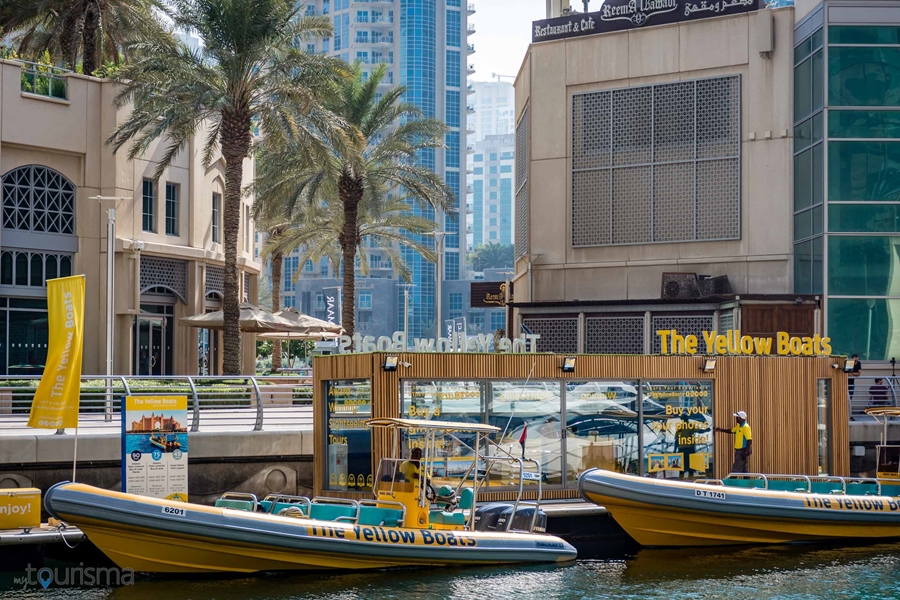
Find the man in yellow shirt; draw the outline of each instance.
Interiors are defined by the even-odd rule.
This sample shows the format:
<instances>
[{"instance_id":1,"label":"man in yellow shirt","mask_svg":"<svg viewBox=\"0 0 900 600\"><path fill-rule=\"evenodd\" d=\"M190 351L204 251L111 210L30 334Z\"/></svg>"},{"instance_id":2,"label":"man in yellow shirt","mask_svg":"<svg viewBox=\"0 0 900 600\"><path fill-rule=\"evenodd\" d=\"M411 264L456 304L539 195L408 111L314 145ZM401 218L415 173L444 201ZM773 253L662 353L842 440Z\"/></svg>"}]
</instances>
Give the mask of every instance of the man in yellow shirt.
<instances>
[{"instance_id":1,"label":"man in yellow shirt","mask_svg":"<svg viewBox=\"0 0 900 600\"><path fill-rule=\"evenodd\" d=\"M752 432L747 420L747 414L743 411L739 411L733 414L736 420L736 425L730 430L719 427L714 428L717 432L730 433L735 435L734 452L734 462L731 471L733 473L748 473L748 466L749 458L752 453Z\"/></svg>"},{"instance_id":2,"label":"man in yellow shirt","mask_svg":"<svg viewBox=\"0 0 900 600\"><path fill-rule=\"evenodd\" d=\"M420 476L420 463L422 454L422 450L419 448L413 448L410 454L410 459L402 462L400 466L400 472L405 480L410 483L413 483L415 487L418 487Z\"/></svg>"}]
</instances>

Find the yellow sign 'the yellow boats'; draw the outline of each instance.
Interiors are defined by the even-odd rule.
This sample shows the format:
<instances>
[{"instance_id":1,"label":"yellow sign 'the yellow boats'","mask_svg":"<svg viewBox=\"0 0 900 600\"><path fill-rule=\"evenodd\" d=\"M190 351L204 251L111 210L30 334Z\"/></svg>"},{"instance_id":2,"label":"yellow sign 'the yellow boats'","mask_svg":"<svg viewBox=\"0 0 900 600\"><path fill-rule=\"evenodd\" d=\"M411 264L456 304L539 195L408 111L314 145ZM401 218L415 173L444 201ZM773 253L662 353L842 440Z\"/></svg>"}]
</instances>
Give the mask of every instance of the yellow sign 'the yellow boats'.
<instances>
[{"instance_id":1,"label":"yellow sign 'the yellow boats'","mask_svg":"<svg viewBox=\"0 0 900 600\"><path fill-rule=\"evenodd\" d=\"M82 364L85 279L83 275L47 280L48 294L49 345L43 374L33 400L28 426L38 428L77 428L80 391L80 379Z\"/></svg>"},{"instance_id":2,"label":"yellow sign 'the yellow boats'","mask_svg":"<svg viewBox=\"0 0 900 600\"><path fill-rule=\"evenodd\" d=\"M740 330L728 330L722 334L717 331L703 331L701 337L694 335L680 335L675 329L655 331L661 342L661 354L681 354L694 355L698 353L709 355L722 355L727 354L764 356L774 354L785 356L828 356L832 353L831 339L817 334L811 337L790 336L788 332L777 332L774 339L770 337L760 337L742 336ZM706 351L700 350L702 341Z\"/></svg>"}]
</instances>

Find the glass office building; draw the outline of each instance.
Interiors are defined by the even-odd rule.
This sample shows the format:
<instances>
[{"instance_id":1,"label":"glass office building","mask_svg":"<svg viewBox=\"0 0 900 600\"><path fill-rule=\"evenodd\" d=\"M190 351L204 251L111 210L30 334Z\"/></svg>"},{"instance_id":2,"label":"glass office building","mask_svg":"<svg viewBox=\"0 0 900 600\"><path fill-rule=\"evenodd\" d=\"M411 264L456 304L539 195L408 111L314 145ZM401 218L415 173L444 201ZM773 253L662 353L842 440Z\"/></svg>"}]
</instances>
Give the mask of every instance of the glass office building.
<instances>
[{"instance_id":1,"label":"glass office building","mask_svg":"<svg viewBox=\"0 0 900 600\"><path fill-rule=\"evenodd\" d=\"M329 53L350 62L360 61L366 74L379 64L387 64L387 72L383 82L384 91L399 84L408 88L405 100L419 107L425 116L442 120L447 124L446 149L429 149L421 153L419 161L442 177L455 196L452 208L442 215L428 209L413 208L416 213L438 221L440 230L447 232L444 241L444 280L457 280L465 273L464 250L460 243L460 194L465 185L465 163L466 95L467 57L475 48L466 40L474 31L467 23L469 15L474 13L474 5L455 0L309 0L306 13L331 16L334 29L334 37L308 44L308 50ZM409 303L409 333L411 337L433 335L436 319L436 266L409 249L402 248L401 253L412 274ZM379 308L393 308L398 322L405 322L404 306L396 293L389 298L374 298ZM434 238L426 235L420 241L434 248ZM340 273L332 274L336 283L340 285ZM381 262L387 265L387 257L381 257Z\"/></svg>"},{"instance_id":2,"label":"glass office building","mask_svg":"<svg viewBox=\"0 0 900 600\"><path fill-rule=\"evenodd\" d=\"M900 5L825 2L799 21L795 29L794 114L794 217L795 263L794 292L823 295L828 333L832 338L836 354L858 353L863 360L887 360L900 354L900 134Z\"/></svg>"}]
</instances>

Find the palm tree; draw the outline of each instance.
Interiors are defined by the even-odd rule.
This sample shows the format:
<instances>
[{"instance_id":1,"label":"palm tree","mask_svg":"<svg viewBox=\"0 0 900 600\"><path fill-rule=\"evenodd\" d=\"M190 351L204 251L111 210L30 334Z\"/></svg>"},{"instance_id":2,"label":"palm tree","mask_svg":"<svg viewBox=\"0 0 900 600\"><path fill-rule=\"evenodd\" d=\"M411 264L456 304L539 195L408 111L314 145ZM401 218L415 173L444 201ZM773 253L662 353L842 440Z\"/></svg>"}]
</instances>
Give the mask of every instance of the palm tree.
<instances>
[{"instance_id":1,"label":"palm tree","mask_svg":"<svg viewBox=\"0 0 900 600\"><path fill-rule=\"evenodd\" d=\"M115 101L120 107L133 102L132 114L118 126L107 142L117 151L130 141L128 155L131 160L143 154L155 139L167 141L154 176L158 177L194 136L204 135L203 166L208 167L219 150L225 162L225 194L223 220L225 265L224 282L223 373L230 375L240 374L240 347L237 246L241 215L243 161L251 154L252 128L255 122L272 146L292 142L301 146L339 129L342 122L320 105L319 95L331 89L336 79L346 76L346 65L338 59L306 53L298 49L304 39L329 35L332 29L328 17L301 16L290 0L171 0L175 27L197 32L205 45L196 52L181 44L144 43L133 46L142 58L120 70L122 88ZM340 147L337 134L329 142Z\"/></svg>"},{"instance_id":2,"label":"palm tree","mask_svg":"<svg viewBox=\"0 0 900 600\"><path fill-rule=\"evenodd\" d=\"M444 182L433 172L418 164L417 157L421 150L442 147L446 128L440 121L424 117L419 109L400 100L406 88L396 87L378 97L378 88L386 72L385 64L375 67L366 80L359 62L352 67L352 77L336 84L332 98L324 103L326 107L345 120L358 136L343 148L336 148L322 160L310 159L307 148L298 144L289 144L285 150L266 153L265 170L257 176L258 201L273 202L289 206L318 205L342 227L335 238L340 249L343 268L343 296L342 326L350 336L355 330L355 267L357 252L368 225L361 218L364 213L370 224L378 223L380 246L399 259L398 243L406 244L426 256L432 256L422 243L413 241L400 231L388 233L389 226L407 229L411 233L426 232L424 226L408 227L404 223L419 223L406 214L413 205L438 209L446 209L453 197ZM311 255L326 256L330 246L312 242L319 239L313 231L306 232L302 229L284 234L283 250L306 245ZM319 221L303 210L300 228L321 227ZM367 271L366 256L361 255L361 267ZM329 236L334 233L333 226L329 225ZM403 261L393 261L399 268Z\"/></svg>"},{"instance_id":3,"label":"palm tree","mask_svg":"<svg viewBox=\"0 0 900 600\"><path fill-rule=\"evenodd\" d=\"M119 63L121 51L128 60L128 43L135 40L163 40L169 35L158 16L166 11L166 4L161 0L0 0L0 29L13 33L21 55L38 57L45 49L53 56L60 57L67 68L76 70L79 54L82 58L84 73L91 74L105 61Z\"/></svg>"},{"instance_id":4,"label":"palm tree","mask_svg":"<svg viewBox=\"0 0 900 600\"><path fill-rule=\"evenodd\" d=\"M489 243L477 246L472 255L472 263L475 271L482 271L487 268L506 268L513 267L514 263L514 250L512 245L504 245L496 243Z\"/></svg>"}]
</instances>

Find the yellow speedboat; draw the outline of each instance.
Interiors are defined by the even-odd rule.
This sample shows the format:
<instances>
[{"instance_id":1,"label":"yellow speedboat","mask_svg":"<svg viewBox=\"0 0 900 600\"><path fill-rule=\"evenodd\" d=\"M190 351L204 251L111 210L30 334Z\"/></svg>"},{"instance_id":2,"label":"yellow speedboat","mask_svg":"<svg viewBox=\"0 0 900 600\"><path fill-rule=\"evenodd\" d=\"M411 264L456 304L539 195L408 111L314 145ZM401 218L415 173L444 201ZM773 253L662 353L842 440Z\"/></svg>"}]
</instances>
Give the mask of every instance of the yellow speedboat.
<instances>
[{"instance_id":1,"label":"yellow speedboat","mask_svg":"<svg viewBox=\"0 0 900 600\"><path fill-rule=\"evenodd\" d=\"M540 497L540 475L523 471L526 460L495 454L503 450L493 447L493 457L480 452L455 489L445 486L435 498L427 475L411 478L409 462L393 458L382 459L375 482L374 499L361 501L336 498L313 498L278 495L259 501L252 494L228 493L214 507L171 501L105 490L78 483L59 483L47 492L44 505L53 516L79 526L91 541L120 567L143 572L248 572L302 569L365 569L397 567L569 562L576 558L576 550L564 540L542 533L547 518L540 510L540 501L530 505L520 501L475 509L478 492L496 461L518 465L520 480L536 480ZM389 419L370 420L368 426L393 428L396 440L401 429L425 431L425 450L421 466L433 464L436 437L463 431L476 433L476 450L490 447L487 435L499 430L487 425ZM476 467L479 463L489 465L482 475Z\"/></svg>"}]
</instances>

